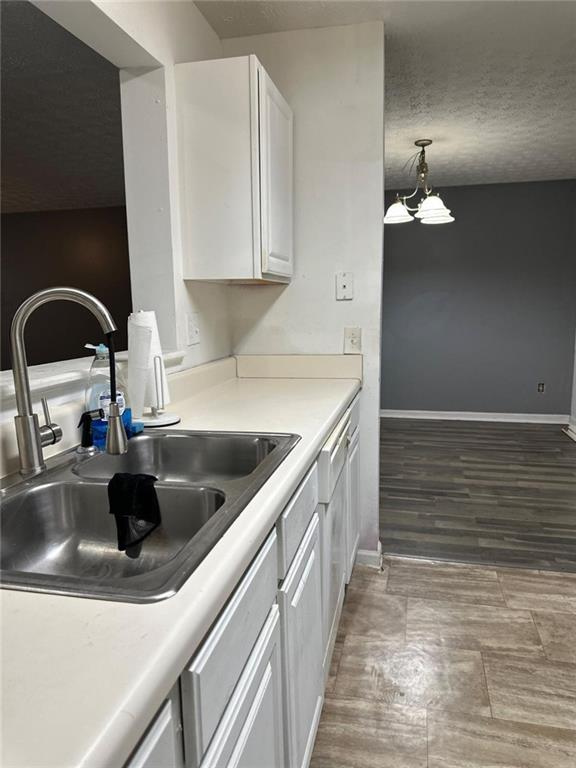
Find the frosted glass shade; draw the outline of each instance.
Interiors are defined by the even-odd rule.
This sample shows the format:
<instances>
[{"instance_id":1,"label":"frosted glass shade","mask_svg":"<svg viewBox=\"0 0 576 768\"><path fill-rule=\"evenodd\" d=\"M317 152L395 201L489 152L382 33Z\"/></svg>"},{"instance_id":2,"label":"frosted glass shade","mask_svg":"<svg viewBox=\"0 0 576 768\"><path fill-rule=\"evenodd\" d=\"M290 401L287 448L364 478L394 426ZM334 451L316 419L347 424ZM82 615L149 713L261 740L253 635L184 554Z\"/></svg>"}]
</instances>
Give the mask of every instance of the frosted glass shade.
<instances>
[{"instance_id":1,"label":"frosted glass shade","mask_svg":"<svg viewBox=\"0 0 576 768\"><path fill-rule=\"evenodd\" d=\"M438 224L449 223L455 221L455 218L448 213L448 214L442 216L438 216L423 218L420 219L420 223L425 224Z\"/></svg>"},{"instance_id":2,"label":"frosted glass shade","mask_svg":"<svg viewBox=\"0 0 576 768\"><path fill-rule=\"evenodd\" d=\"M430 195L419 202L421 203L418 207L418 213L416 213L416 219L426 219L432 216L444 216L450 214L450 210L446 207L442 201L442 198L437 195Z\"/></svg>"},{"instance_id":3,"label":"frosted glass shade","mask_svg":"<svg viewBox=\"0 0 576 768\"><path fill-rule=\"evenodd\" d=\"M407 209L405 205L401 201L397 201L388 207L384 219L384 224L391 224L406 223L414 220L414 218Z\"/></svg>"},{"instance_id":4,"label":"frosted glass shade","mask_svg":"<svg viewBox=\"0 0 576 768\"><path fill-rule=\"evenodd\" d=\"M424 224L441 224L451 222L455 220L451 215L450 210L446 207L441 199L438 195L429 195L420 202L418 212L414 215Z\"/></svg>"}]
</instances>

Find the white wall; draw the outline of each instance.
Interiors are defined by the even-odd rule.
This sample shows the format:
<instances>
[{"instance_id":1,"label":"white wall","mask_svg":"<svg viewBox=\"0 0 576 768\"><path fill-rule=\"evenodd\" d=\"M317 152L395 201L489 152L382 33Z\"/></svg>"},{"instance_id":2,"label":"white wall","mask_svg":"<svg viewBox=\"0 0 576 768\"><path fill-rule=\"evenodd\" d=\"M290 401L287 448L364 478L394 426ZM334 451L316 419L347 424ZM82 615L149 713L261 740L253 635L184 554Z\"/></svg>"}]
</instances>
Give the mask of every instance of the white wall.
<instances>
[{"instance_id":1,"label":"white wall","mask_svg":"<svg viewBox=\"0 0 576 768\"><path fill-rule=\"evenodd\" d=\"M93 0L94 4L99 8L123 30L160 62L164 65L211 58L221 55L220 41L217 35L191 0Z\"/></svg>"},{"instance_id":2,"label":"white wall","mask_svg":"<svg viewBox=\"0 0 576 768\"><path fill-rule=\"evenodd\" d=\"M122 69L121 78L124 154L133 309L153 309L157 312L162 343L165 350L180 349L187 351L183 365L195 365L228 355L231 351L226 287L209 284L185 284L182 278L182 257L179 212L180 183L176 155L175 116L173 106L173 65L181 62L221 57L222 53L220 40L191 0L157 0L113 2L106 0L85 0L78 2L63 0L37 0L36 4L59 23ZM194 315L194 321L200 328L200 345L190 347L186 345L187 315Z\"/></svg>"},{"instance_id":3,"label":"white wall","mask_svg":"<svg viewBox=\"0 0 576 768\"><path fill-rule=\"evenodd\" d=\"M133 3L100 1L99 6L139 43L163 64L163 93L150 94L147 104L153 109L156 98L161 101L164 123L157 135L166 137L167 157L159 159L165 171L166 190L160 189L158 183L142 183L141 177L153 162L158 162L159 149L154 150L155 141L145 141L133 163L126 165L127 191L132 187L131 203L127 199L129 227L131 218L140 230L134 240L138 242L138 249L131 244L131 266L134 308L156 308L163 319L161 333L165 347L187 350L184 365L195 365L231 354L231 348L226 287L212 284L184 283L183 278L180 215L180 186L174 101L174 63L220 57L222 53L221 42L192 2L159 2ZM200 328L200 345L187 347L187 322L189 314ZM147 121L141 119L141 108L136 107L133 113L139 120L132 137L132 147L138 146L138 136L142 139L142 127ZM170 232L158 243L161 222L169 218ZM123 101L138 84L123 82ZM161 169L155 168L152 179L164 178ZM149 245L155 241L158 248L152 251ZM141 75L146 80L157 73Z\"/></svg>"},{"instance_id":4,"label":"white wall","mask_svg":"<svg viewBox=\"0 0 576 768\"><path fill-rule=\"evenodd\" d=\"M288 287L229 287L234 351L241 354L342 353L345 326L361 326L364 358L364 388L362 398L362 516L361 549L376 550L378 542L379 374L383 191L383 120L384 36L382 23L376 23L269 34L222 41L225 55L256 54L294 110L295 204L295 277ZM355 299L349 302L335 302L335 272L343 269L355 272Z\"/></svg>"}]
</instances>

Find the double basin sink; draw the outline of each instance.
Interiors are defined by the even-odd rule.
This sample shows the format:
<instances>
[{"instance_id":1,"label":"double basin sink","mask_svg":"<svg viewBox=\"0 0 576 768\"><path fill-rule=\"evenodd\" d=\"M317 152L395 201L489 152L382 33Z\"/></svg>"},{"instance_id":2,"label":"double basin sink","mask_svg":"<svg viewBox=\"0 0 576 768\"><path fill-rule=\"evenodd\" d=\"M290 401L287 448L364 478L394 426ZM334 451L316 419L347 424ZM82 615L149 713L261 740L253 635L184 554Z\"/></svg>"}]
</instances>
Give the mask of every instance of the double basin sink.
<instances>
[{"instance_id":1,"label":"double basin sink","mask_svg":"<svg viewBox=\"0 0 576 768\"><path fill-rule=\"evenodd\" d=\"M74 451L64 454L52 467L41 474L2 491L0 573L2 587L131 602L150 602L170 597L178 590L292 449L299 439L297 435L170 431L153 431L131 439L128 452L121 456L101 454L81 459ZM161 525L146 538L137 552L127 553L118 550L115 519L109 512L107 484L116 472L152 474L158 479L155 485L161 513Z\"/></svg>"}]
</instances>

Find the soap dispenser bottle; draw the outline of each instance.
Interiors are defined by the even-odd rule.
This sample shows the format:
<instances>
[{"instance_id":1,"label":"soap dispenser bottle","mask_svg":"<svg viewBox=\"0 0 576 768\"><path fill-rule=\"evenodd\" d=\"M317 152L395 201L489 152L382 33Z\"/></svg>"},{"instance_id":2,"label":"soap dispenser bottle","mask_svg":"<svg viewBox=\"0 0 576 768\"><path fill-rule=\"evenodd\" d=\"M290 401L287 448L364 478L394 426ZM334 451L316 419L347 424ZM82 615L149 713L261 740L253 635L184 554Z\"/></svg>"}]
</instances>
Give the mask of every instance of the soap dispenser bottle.
<instances>
[{"instance_id":1,"label":"soap dispenser bottle","mask_svg":"<svg viewBox=\"0 0 576 768\"><path fill-rule=\"evenodd\" d=\"M110 380L110 362L108 346L102 344L96 345L86 344L85 347L94 350L95 354L90 370L85 399L85 411L103 410L104 415L102 420L107 421L111 399ZM123 378L116 365L116 377L117 389L116 398L121 416L124 412L126 407L126 389Z\"/></svg>"}]
</instances>

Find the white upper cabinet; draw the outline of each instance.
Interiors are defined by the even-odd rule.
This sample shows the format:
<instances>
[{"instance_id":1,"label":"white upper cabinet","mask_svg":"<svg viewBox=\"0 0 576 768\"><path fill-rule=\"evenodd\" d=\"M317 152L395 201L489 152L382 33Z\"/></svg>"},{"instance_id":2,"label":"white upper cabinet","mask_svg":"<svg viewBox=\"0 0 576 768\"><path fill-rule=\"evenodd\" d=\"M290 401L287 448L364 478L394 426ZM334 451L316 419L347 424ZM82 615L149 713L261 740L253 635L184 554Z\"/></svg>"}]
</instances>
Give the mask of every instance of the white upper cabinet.
<instances>
[{"instance_id":1,"label":"white upper cabinet","mask_svg":"<svg viewBox=\"0 0 576 768\"><path fill-rule=\"evenodd\" d=\"M293 122L292 111L256 57L250 56L180 64L175 67L179 186L184 272L184 279L197 280L252 282L287 282L293 273Z\"/></svg>"}]
</instances>

